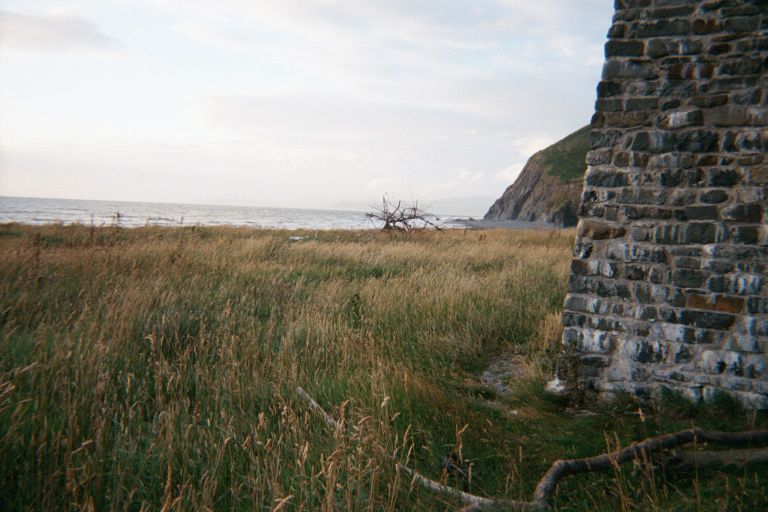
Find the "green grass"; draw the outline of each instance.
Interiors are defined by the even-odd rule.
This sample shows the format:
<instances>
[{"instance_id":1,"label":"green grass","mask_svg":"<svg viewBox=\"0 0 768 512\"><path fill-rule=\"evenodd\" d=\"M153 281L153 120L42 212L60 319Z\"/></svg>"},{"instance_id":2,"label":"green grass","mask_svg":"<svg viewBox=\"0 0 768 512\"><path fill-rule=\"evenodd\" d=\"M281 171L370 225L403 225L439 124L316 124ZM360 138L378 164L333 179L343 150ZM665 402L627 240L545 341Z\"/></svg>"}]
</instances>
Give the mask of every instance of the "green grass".
<instances>
[{"instance_id":1,"label":"green grass","mask_svg":"<svg viewBox=\"0 0 768 512\"><path fill-rule=\"evenodd\" d=\"M402 235L367 232L323 232L302 242L289 243L287 232L226 228L151 228L131 229L4 225L0 233L0 510L377 510L451 510L458 504L414 486L395 471L396 462L406 462L432 478L440 479L440 461L445 454L459 449L472 466L472 493L528 500L536 481L554 459L595 454L609 446L695 425L736 430L765 425L765 417L748 415L727 401L708 407L692 406L672 396L640 418L631 400L596 406L597 416L573 417L566 402L543 392L549 344L559 336L559 311L565 294L573 232L456 231ZM627 471L570 478L560 488L556 504L560 510L757 510L768 501L765 467L689 474L662 472L651 476ZM524 376L504 399L478 385L476 375L496 353L512 347L528 356ZM301 385L329 412L349 424L349 432L331 432L295 393Z\"/></svg>"},{"instance_id":2,"label":"green grass","mask_svg":"<svg viewBox=\"0 0 768 512\"><path fill-rule=\"evenodd\" d=\"M548 169L548 174L559 179L562 183L573 182L583 180L586 169L586 156L589 149L589 138L591 127L585 126L545 149L539 153L544 164Z\"/></svg>"}]
</instances>

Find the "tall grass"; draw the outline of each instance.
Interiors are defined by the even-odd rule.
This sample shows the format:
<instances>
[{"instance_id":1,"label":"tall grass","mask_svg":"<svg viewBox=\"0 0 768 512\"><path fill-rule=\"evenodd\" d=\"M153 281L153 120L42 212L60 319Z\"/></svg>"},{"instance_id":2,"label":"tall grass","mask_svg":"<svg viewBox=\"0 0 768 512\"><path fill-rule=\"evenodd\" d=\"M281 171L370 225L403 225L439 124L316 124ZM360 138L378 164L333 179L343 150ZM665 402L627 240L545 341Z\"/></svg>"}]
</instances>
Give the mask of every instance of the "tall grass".
<instances>
[{"instance_id":1,"label":"tall grass","mask_svg":"<svg viewBox=\"0 0 768 512\"><path fill-rule=\"evenodd\" d=\"M401 236L367 232L325 232L291 243L286 232L223 228L90 229L82 226L25 227L5 224L0 233L0 510L442 510L451 505L403 480L394 463L406 462L439 479L441 457L458 449L472 464L472 492L526 498L536 478L553 459L603 451L606 431L625 443L642 433L690 423L690 416L660 415L652 424L610 409L595 417L569 418L564 404L544 394L536 362L512 398L497 397L503 408L478 392L473 377L495 353L511 346L534 357L547 348L540 340L557 337L557 315L565 294L572 232L458 231ZM726 486L730 504L765 499L764 472L716 473L701 492ZM623 481L609 476L594 476L565 486L570 510L587 510L600 492L589 486ZM331 433L295 394L300 385L350 428ZM658 508L699 506L690 491L652 497ZM605 504L624 503L621 493L614 492ZM754 424L757 419L736 415L737 421ZM702 414L702 423L716 421L716 415Z\"/></svg>"}]
</instances>

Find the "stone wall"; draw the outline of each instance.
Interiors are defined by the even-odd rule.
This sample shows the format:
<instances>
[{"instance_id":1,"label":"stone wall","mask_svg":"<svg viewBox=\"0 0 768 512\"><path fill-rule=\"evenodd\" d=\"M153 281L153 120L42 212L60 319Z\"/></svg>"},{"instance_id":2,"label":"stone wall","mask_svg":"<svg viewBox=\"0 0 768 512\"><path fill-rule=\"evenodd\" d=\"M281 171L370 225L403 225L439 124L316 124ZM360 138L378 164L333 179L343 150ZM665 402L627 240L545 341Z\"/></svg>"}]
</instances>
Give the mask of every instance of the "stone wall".
<instances>
[{"instance_id":1,"label":"stone wall","mask_svg":"<svg viewBox=\"0 0 768 512\"><path fill-rule=\"evenodd\" d=\"M768 0L617 0L614 19L605 48L606 60L592 124L591 145L564 319L564 343L577 347L582 382L585 388L606 396L622 390L649 397L665 386L694 399L709 399L720 391L728 392L750 407L768 408L768 282L768 229L765 222L768 178Z\"/></svg>"}]
</instances>

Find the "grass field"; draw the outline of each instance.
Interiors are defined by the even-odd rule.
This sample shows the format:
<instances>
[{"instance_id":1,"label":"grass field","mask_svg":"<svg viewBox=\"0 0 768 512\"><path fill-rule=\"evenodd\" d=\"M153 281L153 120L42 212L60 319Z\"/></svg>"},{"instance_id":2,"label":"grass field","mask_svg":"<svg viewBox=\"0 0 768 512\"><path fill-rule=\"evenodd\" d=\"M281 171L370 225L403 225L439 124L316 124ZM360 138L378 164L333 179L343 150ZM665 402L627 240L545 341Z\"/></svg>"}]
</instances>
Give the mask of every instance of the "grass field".
<instances>
[{"instance_id":1,"label":"grass field","mask_svg":"<svg viewBox=\"0 0 768 512\"><path fill-rule=\"evenodd\" d=\"M296 243L287 239L297 233L228 228L146 228L136 229L3 225L0 234L0 510L453 510L458 505L414 485L395 470L396 462L407 462L429 477L440 480L442 456L459 451L471 465L471 493L529 500L535 482L554 459L594 454L651 435L696 426L733 430L765 426L765 418L745 413L726 400L709 407L695 407L672 397L640 416L629 400L594 407L595 415L573 416L564 400L543 392L567 281L573 232L455 231L401 235L370 232L321 232ZM765 510L768 503L767 468L651 473L627 469L567 479L560 488L556 503L559 510ZM492 357L511 347L527 358L511 396L500 397L480 385L476 377ZM348 428L332 432L295 392L300 385Z\"/></svg>"}]
</instances>

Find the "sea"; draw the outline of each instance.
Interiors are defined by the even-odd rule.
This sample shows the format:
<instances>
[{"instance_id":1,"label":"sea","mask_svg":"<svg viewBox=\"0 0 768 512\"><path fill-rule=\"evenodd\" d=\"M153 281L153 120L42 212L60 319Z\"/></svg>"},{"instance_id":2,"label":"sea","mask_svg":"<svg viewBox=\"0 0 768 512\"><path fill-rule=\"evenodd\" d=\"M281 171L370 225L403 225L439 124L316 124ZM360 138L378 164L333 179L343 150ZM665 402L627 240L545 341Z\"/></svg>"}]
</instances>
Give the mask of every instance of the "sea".
<instances>
[{"instance_id":1,"label":"sea","mask_svg":"<svg viewBox=\"0 0 768 512\"><path fill-rule=\"evenodd\" d=\"M78 224L104 226L138 227L143 226L188 226L192 225L213 226L246 226L258 228L281 229L346 230L375 229L381 227L369 219L364 211L329 210L186 204L37 198L8 197L0 196L0 223L47 224ZM465 227L461 218L454 216L438 216L434 218L445 227Z\"/></svg>"}]
</instances>

